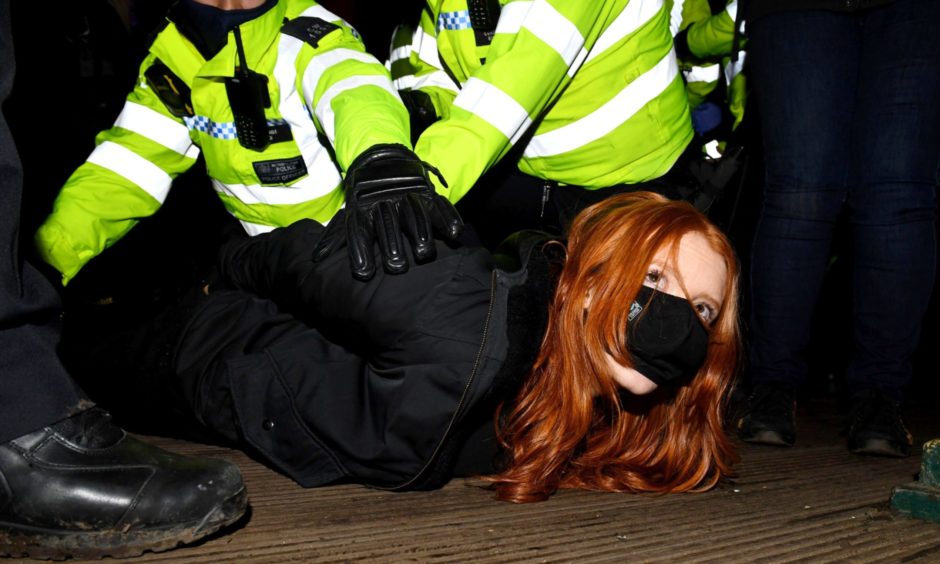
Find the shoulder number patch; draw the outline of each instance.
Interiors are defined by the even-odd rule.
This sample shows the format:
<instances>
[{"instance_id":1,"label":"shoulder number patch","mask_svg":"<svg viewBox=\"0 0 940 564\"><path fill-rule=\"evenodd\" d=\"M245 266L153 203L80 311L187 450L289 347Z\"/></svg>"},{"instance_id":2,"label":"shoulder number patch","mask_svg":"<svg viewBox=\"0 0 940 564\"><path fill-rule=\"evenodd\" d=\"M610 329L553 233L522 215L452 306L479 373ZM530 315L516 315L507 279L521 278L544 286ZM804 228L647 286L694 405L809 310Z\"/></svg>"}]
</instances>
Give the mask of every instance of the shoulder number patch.
<instances>
[{"instance_id":1,"label":"shoulder number patch","mask_svg":"<svg viewBox=\"0 0 940 564\"><path fill-rule=\"evenodd\" d=\"M156 58L153 63L144 73L145 79L150 87L173 115L178 118L194 116L189 87L160 60Z\"/></svg>"},{"instance_id":2,"label":"shoulder number patch","mask_svg":"<svg viewBox=\"0 0 940 564\"><path fill-rule=\"evenodd\" d=\"M285 23L281 28L281 32L304 41L317 48L320 40L332 32L341 29L338 25L326 21L320 18L314 17L299 17Z\"/></svg>"}]
</instances>

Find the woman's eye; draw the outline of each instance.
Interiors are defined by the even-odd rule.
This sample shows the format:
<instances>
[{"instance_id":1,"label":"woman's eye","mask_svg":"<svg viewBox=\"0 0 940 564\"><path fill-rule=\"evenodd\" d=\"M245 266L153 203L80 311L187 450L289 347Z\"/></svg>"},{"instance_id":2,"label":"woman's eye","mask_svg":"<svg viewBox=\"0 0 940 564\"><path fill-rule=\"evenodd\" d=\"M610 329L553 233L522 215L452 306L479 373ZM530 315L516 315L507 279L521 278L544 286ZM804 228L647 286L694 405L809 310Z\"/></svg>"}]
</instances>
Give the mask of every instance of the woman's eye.
<instances>
[{"instance_id":1,"label":"woman's eye","mask_svg":"<svg viewBox=\"0 0 940 564\"><path fill-rule=\"evenodd\" d=\"M706 324L710 324L715 319L715 313L714 309L710 306L704 303L700 303L695 305L695 309L697 313L700 317Z\"/></svg>"},{"instance_id":2,"label":"woman's eye","mask_svg":"<svg viewBox=\"0 0 940 564\"><path fill-rule=\"evenodd\" d=\"M646 282L650 284L654 288L658 286L662 280L662 276L659 270L650 270L646 276Z\"/></svg>"}]
</instances>

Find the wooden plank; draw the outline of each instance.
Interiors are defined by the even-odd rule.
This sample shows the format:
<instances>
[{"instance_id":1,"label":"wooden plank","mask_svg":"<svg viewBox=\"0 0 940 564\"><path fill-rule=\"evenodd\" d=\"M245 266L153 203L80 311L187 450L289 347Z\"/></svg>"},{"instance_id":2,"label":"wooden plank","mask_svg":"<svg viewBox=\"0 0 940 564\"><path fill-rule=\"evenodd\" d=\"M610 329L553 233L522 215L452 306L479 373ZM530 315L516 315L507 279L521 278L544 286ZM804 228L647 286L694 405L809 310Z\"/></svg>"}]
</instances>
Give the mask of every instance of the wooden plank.
<instances>
[{"instance_id":1,"label":"wooden plank","mask_svg":"<svg viewBox=\"0 0 940 564\"><path fill-rule=\"evenodd\" d=\"M132 559L141 562L317 562L358 561L381 562L598 562L619 561L642 562L819 562L940 561L940 525L901 516L887 504L893 487L913 480L921 458L895 459L865 458L851 455L832 426L836 419L822 410L799 420L800 437L795 447L788 449L740 445L741 461L735 478L706 493L659 496L562 491L543 503L518 505L496 502L480 480L455 480L439 491L396 494L349 484L306 490L238 451L166 438L146 438L173 450L192 454L222 456L242 467L252 504L252 515L230 534L216 536L196 546ZM930 415L914 430L919 442L940 434L940 421Z\"/></svg>"}]
</instances>

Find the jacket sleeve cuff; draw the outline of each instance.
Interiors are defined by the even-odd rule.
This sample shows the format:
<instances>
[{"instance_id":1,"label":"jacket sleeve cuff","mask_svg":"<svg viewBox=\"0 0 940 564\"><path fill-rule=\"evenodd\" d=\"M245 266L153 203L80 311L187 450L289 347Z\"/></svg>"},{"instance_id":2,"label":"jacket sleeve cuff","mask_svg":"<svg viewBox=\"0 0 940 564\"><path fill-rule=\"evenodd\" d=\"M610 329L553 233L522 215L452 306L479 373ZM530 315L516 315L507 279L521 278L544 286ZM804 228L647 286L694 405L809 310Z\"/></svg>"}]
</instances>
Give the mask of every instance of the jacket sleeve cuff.
<instances>
[{"instance_id":1,"label":"jacket sleeve cuff","mask_svg":"<svg viewBox=\"0 0 940 564\"><path fill-rule=\"evenodd\" d=\"M64 287L75 276L88 260L82 258L71 243L67 235L56 225L46 222L37 231L35 237L35 244L40 257L47 263L56 269L62 276L62 283Z\"/></svg>"},{"instance_id":2,"label":"jacket sleeve cuff","mask_svg":"<svg viewBox=\"0 0 940 564\"><path fill-rule=\"evenodd\" d=\"M695 57L694 56L690 49L688 41L688 35L689 27L679 32L674 39L674 45L677 58L681 61L686 61Z\"/></svg>"}]
</instances>

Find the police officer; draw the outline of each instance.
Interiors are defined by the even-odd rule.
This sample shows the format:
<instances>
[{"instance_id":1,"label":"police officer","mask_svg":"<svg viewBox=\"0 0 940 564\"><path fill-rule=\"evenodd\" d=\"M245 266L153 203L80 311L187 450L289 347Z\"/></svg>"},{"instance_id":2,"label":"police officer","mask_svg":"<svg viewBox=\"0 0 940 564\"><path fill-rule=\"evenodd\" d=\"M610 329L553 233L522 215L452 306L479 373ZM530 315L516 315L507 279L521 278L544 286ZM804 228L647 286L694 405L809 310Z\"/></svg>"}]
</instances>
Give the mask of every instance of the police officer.
<instances>
[{"instance_id":1,"label":"police officer","mask_svg":"<svg viewBox=\"0 0 940 564\"><path fill-rule=\"evenodd\" d=\"M738 20L738 0L730 0L720 12L712 14L709 2L702 0L675 0L672 7L671 28L676 36L675 43L680 66L686 82L694 129L704 142L703 151L711 158L720 158L726 146L729 133L740 125L744 114L746 98L746 84L743 72L746 54L741 48L741 34L735 32L736 26L743 27L743 22Z\"/></svg>"},{"instance_id":2,"label":"police officer","mask_svg":"<svg viewBox=\"0 0 940 564\"><path fill-rule=\"evenodd\" d=\"M688 104L670 33L670 6L663 2L540 0L533 1L477 0L428 0L407 50L399 39L391 64L394 80L406 103L429 124L415 144L416 154L441 170L448 186L438 185L438 191L454 202L471 193L462 206L471 219L480 208L487 221L476 221L478 229L503 222L507 231L521 227L561 227L582 206L617 191L653 185L674 167L693 136ZM481 182L480 177L502 159L505 174L494 173ZM495 234L483 237L487 245L501 238ZM407 55L408 65L395 64Z\"/></svg>"},{"instance_id":3,"label":"police officer","mask_svg":"<svg viewBox=\"0 0 940 564\"><path fill-rule=\"evenodd\" d=\"M22 178L19 158L4 115L0 114L0 331L0 556L64 559L69 557L132 556L147 550L164 550L199 539L242 516L248 504L239 469L226 461L175 455L133 439L112 423L108 414L97 408L78 389L56 355L58 302L56 292L31 263L24 261L17 251ZM0 100L5 101L12 85L14 60L12 51L9 3L3 0L0 7Z\"/></svg>"},{"instance_id":4,"label":"police officer","mask_svg":"<svg viewBox=\"0 0 940 564\"><path fill-rule=\"evenodd\" d=\"M224 205L249 234L259 234L307 217L325 224L345 204L341 175L355 167L387 170L382 179L371 173L370 200L389 200L397 212L402 198L401 180L394 175L405 165L417 175L406 175L407 192L424 192L425 199L408 200L417 211L417 227L406 221L390 245L381 236L388 269L400 268L401 229L414 241L423 237L438 208L428 209L433 193L424 168L411 154L408 116L382 64L366 53L357 33L349 24L310 0L182 0L171 9L166 27L158 34L141 66L139 78L114 126L99 135L97 147L68 180L35 237L41 256L61 273L63 285L69 282L87 262L125 235L140 219L156 212L166 197L174 178L191 167L201 151L214 187ZM372 223L355 228L362 247L372 247Z\"/></svg>"},{"instance_id":5,"label":"police officer","mask_svg":"<svg viewBox=\"0 0 940 564\"><path fill-rule=\"evenodd\" d=\"M671 10L670 27L675 37L674 41L680 68L686 83L693 126L696 136L689 149L690 157L689 169L696 181L683 196L726 228L733 222L736 205L732 205L730 213L714 209L712 205L729 196L732 202L738 202L743 182L743 170L747 160L746 148L742 143L744 136L739 128L743 119L746 101L746 77L743 72L746 54L743 48L743 20L739 18L738 0L731 0L715 13L707 0L673 0Z\"/></svg>"}]
</instances>

